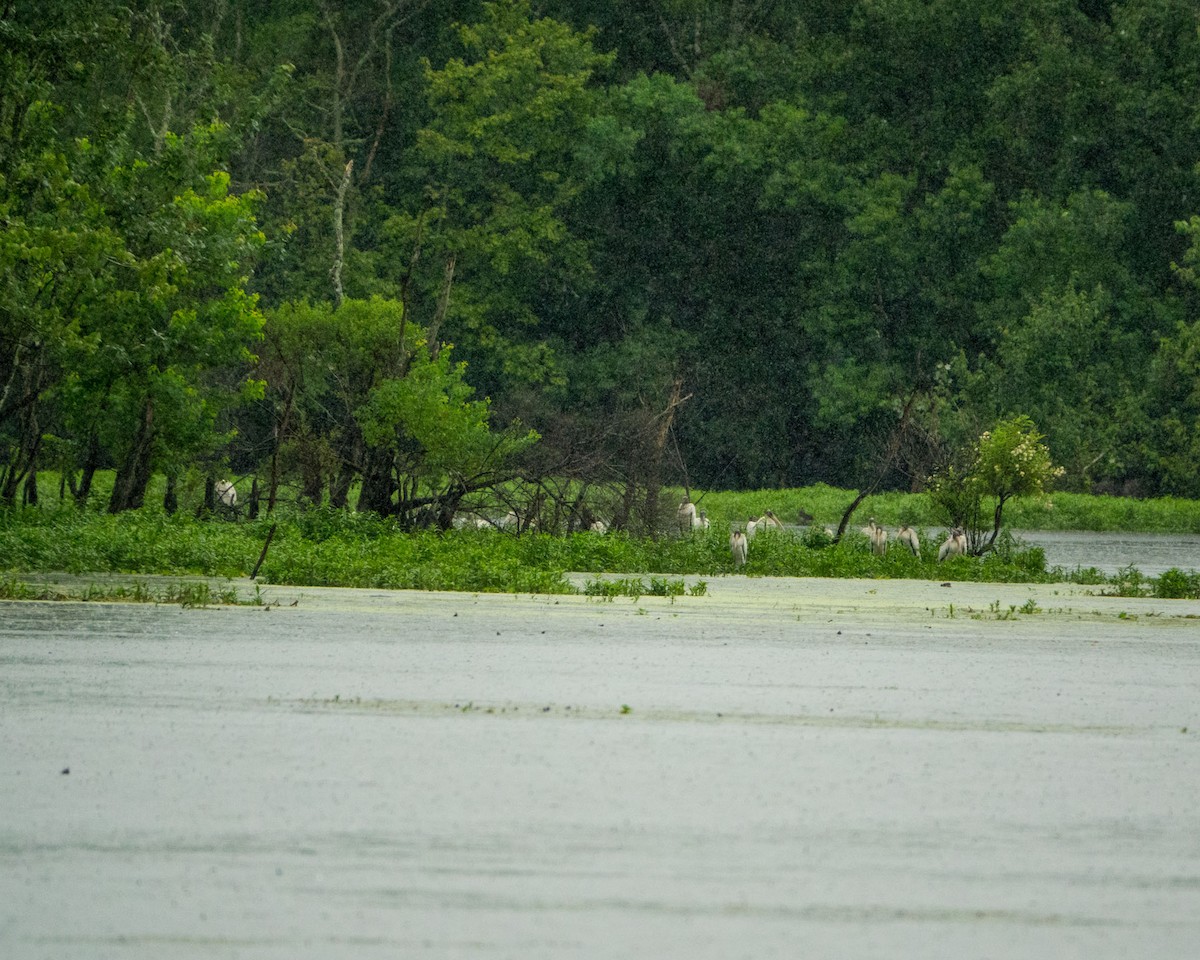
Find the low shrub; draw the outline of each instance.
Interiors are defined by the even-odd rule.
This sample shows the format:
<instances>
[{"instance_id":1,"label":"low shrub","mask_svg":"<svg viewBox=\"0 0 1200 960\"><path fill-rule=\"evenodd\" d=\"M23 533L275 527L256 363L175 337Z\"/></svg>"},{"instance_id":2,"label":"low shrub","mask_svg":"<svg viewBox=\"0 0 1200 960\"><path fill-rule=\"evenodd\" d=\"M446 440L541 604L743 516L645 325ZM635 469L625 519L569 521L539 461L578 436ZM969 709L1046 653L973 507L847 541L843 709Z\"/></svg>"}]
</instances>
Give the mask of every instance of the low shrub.
<instances>
[{"instance_id":1,"label":"low shrub","mask_svg":"<svg viewBox=\"0 0 1200 960\"><path fill-rule=\"evenodd\" d=\"M1153 595L1158 598L1171 599L1200 599L1200 572L1186 572L1172 567L1153 580Z\"/></svg>"}]
</instances>

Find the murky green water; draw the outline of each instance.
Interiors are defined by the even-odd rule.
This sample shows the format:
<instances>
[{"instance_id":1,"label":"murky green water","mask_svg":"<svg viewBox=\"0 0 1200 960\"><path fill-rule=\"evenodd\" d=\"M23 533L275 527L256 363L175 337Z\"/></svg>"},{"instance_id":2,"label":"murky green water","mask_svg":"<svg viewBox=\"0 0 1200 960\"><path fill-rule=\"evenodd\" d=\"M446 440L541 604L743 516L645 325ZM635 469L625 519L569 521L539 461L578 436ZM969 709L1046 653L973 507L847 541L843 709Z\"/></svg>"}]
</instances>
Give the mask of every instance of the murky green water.
<instances>
[{"instance_id":1,"label":"murky green water","mask_svg":"<svg viewBox=\"0 0 1200 960\"><path fill-rule=\"evenodd\" d=\"M0 604L0 957L409 957L1191 957L1200 938L1200 603L1099 598L1067 587L711 579L709 597L635 602L272 589L283 608L203 610L74 604ZM999 620L1022 605L1039 612Z\"/></svg>"}]
</instances>

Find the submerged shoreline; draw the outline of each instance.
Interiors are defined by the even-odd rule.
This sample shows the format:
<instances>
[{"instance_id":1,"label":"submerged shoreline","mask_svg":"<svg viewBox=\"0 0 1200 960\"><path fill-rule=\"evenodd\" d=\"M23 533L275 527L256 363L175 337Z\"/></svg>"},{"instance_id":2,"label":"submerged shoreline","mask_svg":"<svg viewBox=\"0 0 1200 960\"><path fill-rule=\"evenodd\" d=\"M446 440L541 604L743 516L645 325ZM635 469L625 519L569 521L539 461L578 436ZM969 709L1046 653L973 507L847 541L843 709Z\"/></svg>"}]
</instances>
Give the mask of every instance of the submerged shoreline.
<instances>
[{"instance_id":1,"label":"submerged shoreline","mask_svg":"<svg viewBox=\"0 0 1200 960\"><path fill-rule=\"evenodd\" d=\"M1027 620L1132 622L1142 619L1200 621L1200 600L1114 595L1094 586L1064 582L1016 583L892 579L718 576L704 577L690 575L680 578L688 589L703 583L704 595L654 596L588 596L584 588L596 579L619 580L623 576L569 573L563 578L580 592L571 594L504 593L264 584L244 578L189 577L118 574L81 575L52 573L22 576L21 581L31 588L28 597L10 597L6 602L142 602L189 607L237 606L273 610L299 609L372 613L434 610L467 602L491 604L499 614L521 609L574 608L611 611L614 616L653 612L745 622L788 616L805 621L851 616L891 626L945 620L1008 621Z\"/></svg>"}]
</instances>

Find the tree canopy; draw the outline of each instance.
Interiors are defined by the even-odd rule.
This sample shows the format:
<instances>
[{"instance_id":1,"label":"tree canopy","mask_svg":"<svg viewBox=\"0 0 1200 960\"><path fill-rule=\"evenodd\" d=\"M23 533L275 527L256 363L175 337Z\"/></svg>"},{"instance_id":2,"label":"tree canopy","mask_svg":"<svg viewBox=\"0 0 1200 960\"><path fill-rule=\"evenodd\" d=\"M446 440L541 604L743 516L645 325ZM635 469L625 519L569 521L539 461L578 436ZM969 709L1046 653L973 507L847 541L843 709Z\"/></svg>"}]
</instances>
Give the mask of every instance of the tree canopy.
<instances>
[{"instance_id":1,"label":"tree canopy","mask_svg":"<svg viewBox=\"0 0 1200 960\"><path fill-rule=\"evenodd\" d=\"M883 484L917 489L992 424L1031 416L1071 489L1200 496L1200 105L1200 23L1191 0L761 2L516 0L270 0L12 0L0 16L0 503L36 499L37 467L62 469L82 503L96 469L118 471L109 510L140 506L150 473L237 471L271 487L294 479L308 499L342 505L357 484L361 507L405 517L520 473L531 455L541 471L648 487L663 481L727 488L862 483L902 421L906 436Z\"/></svg>"}]
</instances>

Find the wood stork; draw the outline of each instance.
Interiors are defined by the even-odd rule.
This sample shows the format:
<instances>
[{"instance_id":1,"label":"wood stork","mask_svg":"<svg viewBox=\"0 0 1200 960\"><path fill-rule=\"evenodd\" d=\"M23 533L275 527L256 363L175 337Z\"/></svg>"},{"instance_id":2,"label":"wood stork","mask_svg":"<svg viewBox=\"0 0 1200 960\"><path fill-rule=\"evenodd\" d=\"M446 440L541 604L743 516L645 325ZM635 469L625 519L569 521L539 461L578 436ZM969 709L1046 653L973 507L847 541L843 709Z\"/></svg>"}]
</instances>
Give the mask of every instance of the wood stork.
<instances>
[{"instance_id":1,"label":"wood stork","mask_svg":"<svg viewBox=\"0 0 1200 960\"><path fill-rule=\"evenodd\" d=\"M498 529L505 530L515 529L520 532L521 522L521 518L514 510L510 509L503 518L495 522L494 526Z\"/></svg>"},{"instance_id":2,"label":"wood stork","mask_svg":"<svg viewBox=\"0 0 1200 960\"><path fill-rule=\"evenodd\" d=\"M730 545L734 566L739 567L744 566L746 562L748 549L748 540L746 534L740 531L734 531L730 537Z\"/></svg>"},{"instance_id":3,"label":"wood stork","mask_svg":"<svg viewBox=\"0 0 1200 960\"><path fill-rule=\"evenodd\" d=\"M236 506L237 502L237 495L236 490L232 482L225 480L216 481L214 488L215 496L221 505L231 508Z\"/></svg>"},{"instance_id":4,"label":"wood stork","mask_svg":"<svg viewBox=\"0 0 1200 960\"><path fill-rule=\"evenodd\" d=\"M768 509L758 523L765 528L773 528L779 530L783 530L783 525L779 518L774 514L772 510Z\"/></svg>"},{"instance_id":5,"label":"wood stork","mask_svg":"<svg viewBox=\"0 0 1200 960\"><path fill-rule=\"evenodd\" d=\"M697 512L695 504L691 502L686 496L679 506L677 513L677 518L679 529L681 534L686 534L691 533L697 524Z\"/></svg>"},{"instance_id":6,"label":"wood stork","mask_svg":"<svg viewBox=\"0 0 1200 960\"><path fill-rule=\"evenodd\" d=\"M870 542L870 546L873 553L880 556L885 555L887 548L887 541L888 535L886 529L876 523L875 519L871 517L867 526L862 529L867 536Z\"/></svg>"},{"instance_id":7,"label":"wood stork","mask_svg":"<svg viewBox=\"0 0 1200 960\"><path fill-rule=\"evenodd\" d=\"M920 556L920 547L918 535L909 525L902 525L897 532L897 540L903 545L909 548L915 556Z\"/></svg>"},{"instance_id":8,"label":"wood stork","mask_svg":"<svg viewBox=\"0 0 1200 960\"><path fill-rule=\"evenodd\" d=\"M481 515L467 511L456 513L453 517L451 523L453 528L461 530L466 529L495 529L495 525L492 521Z\"/></svg>"},{"instance_id":9,"label":"wood stork","mask_svg":"<svg viewBox=\"0 0 1200 960\"><path fill-rule=\"evenodd\" d=\"M759 519L751 517L747 522L745 530L745 538L748 540L752 539L756 534L761 521Z\"/></svg>"},{"instance_id":10,"label":"wood stork","mask_svg":"<svg viewBox=\"0 0 1200 960\"><path fill-rule=\"evenodd\" d=\"M608 527L604 521L600 519L596 519L590 524L589 529L591 531L602 535L607 533Z\"/></svg>"},{"instance_id":11,"label":"wood stork","mask_svg":"<svg viewBox=\"0 0 1200 960\"><path fill-rule=\"evenodd\" d=\"M939 562L949 557L965 554L967 546L964 532L960 527L955 527L950 532L947 538L940 546L938 556Z\"/></svg>"},{"instance_id":12,"label":"wood stork","mask_svg":"<svg viewBox=\"0 0 1200 960\"><path fill-rule=\"evenodd\" d=\"M710 529L711 525L705 510L700 510L694 524L695 529L706 530Z\"/></svg>"}]
</instances>

